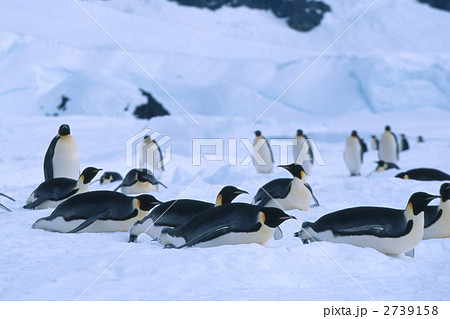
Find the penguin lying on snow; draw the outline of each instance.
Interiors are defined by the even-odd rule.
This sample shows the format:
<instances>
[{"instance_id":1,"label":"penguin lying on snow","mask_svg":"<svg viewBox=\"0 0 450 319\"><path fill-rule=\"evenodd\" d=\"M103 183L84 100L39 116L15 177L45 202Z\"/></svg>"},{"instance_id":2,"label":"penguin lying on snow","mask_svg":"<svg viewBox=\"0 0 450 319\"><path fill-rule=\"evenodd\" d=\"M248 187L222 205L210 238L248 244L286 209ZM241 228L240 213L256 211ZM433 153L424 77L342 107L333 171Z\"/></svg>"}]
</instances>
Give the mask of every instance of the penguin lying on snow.
<instances>
[{"instance_id":1,"label":"penguin lying on snow","mask_svg":"<svg viewBox=\"0 0 450 319\"><path fill-rule=\"evenodd\" d=\"M413 193L408 202L407 207L403 210L381 207L354 207L330 213L323 216L315 222L304 222L300 231L294 234L296 237L300 237L304 244L310 241L326 241L338 243L345 243L361 247L371 247L383 253L391 255L397 255L411 251L422 239L424 232L424 210L428 203L439 196L431 195L423 192Z\"/></svg>"},{"instance_id":2,"label":"penguin lying on snow","mask_svg":"<svg viewBox=\"0 0 450 319\"><path fill-rule=\"evenodd\" d=\"M58 134L52 140L46 152L44 159L44 174L45 180L61 177L75 179L79 176L80 168L80 160L77 143L70 134L70 128L68 124L64 124L59 127Z\"/></svg>"},{"instance_id":3,"label":"penguin lying on snow","mask_svg":"<svg viewBox=\"0 0 450 319\"><path fill-rule=\"evenodd\" d=\"M102 170L93 167L89 167L84 169L78 180L66 178L56 178L45 181L38 186L31 194L27 200L27 204L23 208L30 209L38 209L53 208L63 201L76 194L87 192L89 184L99 171Z\"/></svg>"},{"instance_id":4,"label":"penguin lying on snow","mask_svg":"<svg viewBox=\"0 0 450 319\"><path fill-rule=\"evenodd\" d=\"M151 195L142 195L135 197L129 197L121 193L109 191L95 191L77 195L67 200L61 204L54 210L50 216L39 219L31 226L34 228L66 233L87 232L109 232L128 231L129 227L136 221L147 215L149 210L161 202Z\"/></svg>"},{"instance_id":5,"label":"penguin lying on snow","mask_svg":"<svg viewBox=\"0 0 450 319\"><path fill-rule=\"evenodd\" d=\"M2 208L8 212L11 212L11 210L7 207L3 205L0 202L0 208ZM15 201L14 199L2 193L0 193L0 196L2 196L11 200L11 201Z\"/></svg>"},{"instance_id":6,"label":"penguin lying on snow","mask_svg":"<svg viewBox=\"0 0 450 319\"><path fill-rule=\"evenodd\" d=\"M258 191L253 200L255 204L260 207L272 207L281 208L284 210L300 209L298 210L308 210L312 199L319 205L318 201L313 194L310 185L306 183L305 177L305 173L301 165L295 163L288 165L278 165L281 167L289 171L293 176L293 178L282 178L273 180L261 187Z\"/></svg>"},{"instance_id":7,"label":"penguin lying on snow","mask_svg":"<svg viewBox=\"0 0 450 319\"><path fill-rule=\"evenodd\" d=\"M118 181L123 180L123 178L119 173L110 171L106 171L108 172L104 172L104 173L99 180L100 184L100 185L104 185Z\"/></svg>"},{"instance_id":8,"label":"penguin lying on snow","mask_svg":"<svg viewBox=\"0 0 450 319\"><path fill-rule=\"evenodd\" d=\"M158 184L161 184L163 187L167 188L165 185L156 179L152 172L147 169L133 169L128 172L120 185L116 187L115 191L121 188L122 193L127 194L134 194L147 193L153 191L158 192Z\"/></svg>"},{"instance_id":9,"label":"penguin lying on snow","mask_svg":"<svg viewBox=\"0 0 450 319\"><path fill-rule=\"evenodd\" d=\"M182 226L171 228L163 228L159 241L167 247L179 248L192 246L199 247L210 247L222 245L241 244L255 243L264 244L273 236L275 228L288 219L295 219L295 217L288 215L278 208L266 207L258 207L250 204L242 203L232 203L213 208L194 217Z\"/></svg>"},{"instance_id":10,"label":"penguin lying on snow","mask_svg":"<svg viewBox=\"0 0 450 319\"><path fill-rule=\"evenodd\" d=\"M375 170L377 173L391 169L401 169L394 163L387 163L381 160L374 162L377 163L377 166Z\"/></svg>"},{"instance_id":11,"label":"penguin lying on snow","mask_svg":"<svg viewBox=\"0 0 450 319\"><path fill-rule=\"evenodd\" d=\"M447 174L439 170L430 168L417 168L419 169L414 169L403 172L396 175L395 177L405 179L410 179L424 181L441 181L450 180L450 175Z\"/></svg>"},{"instance_id":12,"label":"penguin lying on snow","mask_svg":"<svg viewBox=\"0 0 450 319\"><path fill-rule=\"evenodd\" d=\"M425 226L423 239L439 238L443 238L450 237L450 183L445 183L441 185L440 192L441 200L439 206L427 206L424 213Z\"/></svg>"},{"instance_id":13,"label":"penguin lying on snow","mask_svg":"<svg viewBox=\"0 0 450 319\"><path fill-rule=\"evenodd\" d=\"M154 239L158 238L161 232L164 227L176 227L184 224L193 217L213 207L231 203L235 198L241 194L248 194L248 192L239 189L233 186L224 186L217 196L215 204L197 200L185 199L181 199L168 201L161 204L150 212L151 213L141 220L137 221L129 230L129 242L136 242L138 237L142 233L146 233Z\"/></svg>"}]
</instances>

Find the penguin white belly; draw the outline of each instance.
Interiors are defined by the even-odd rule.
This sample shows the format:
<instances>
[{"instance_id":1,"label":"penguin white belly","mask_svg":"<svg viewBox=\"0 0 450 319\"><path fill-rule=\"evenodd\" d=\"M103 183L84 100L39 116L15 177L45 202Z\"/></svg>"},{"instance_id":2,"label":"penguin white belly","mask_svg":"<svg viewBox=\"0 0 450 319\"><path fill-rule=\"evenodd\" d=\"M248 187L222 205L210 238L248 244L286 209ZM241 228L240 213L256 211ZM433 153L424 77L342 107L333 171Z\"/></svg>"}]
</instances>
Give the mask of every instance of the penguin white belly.
<instances>
[{"instance_id":1,"label":"penguin white belly","mask_svg":"<svg viewBox=\"0 0 450 319\"><path fill-rule=\"evenodd\" d=\"M154 239L158 239L161 234L161 232L163 228L168 227L166 226L158 226L154 225L154 221L150 218L148 218L142 223L135 223L129 230L130 235L138 236L143 233L145 233Z\"/></svg>"},{"instance_id":2,"label":"penguin white belly","mask_svg":"<svg viewBox=\"0 0 450 319\"><path fill-rule=\"evenodd\" d=\"M383 133L380 140L379 147L379 159L383 161L393 163L397 163L397 147L395 139L393 135L388 133Z\"/></svg>"},{"instance_id":3,"label":"penguin white belly","mask_svg":"<svg viewBox=\"0 0 450 319\"><path fill-rule=\"evenodd\" d=\"M77 143L71 136L62 136L56 144L52 161L54 178L61 177L71 178L74 179L78 179L80 172L80 160Z\"/></svg>"},{"instance_id":4,"label":"penguin white belly","mask_svg":"<svg viewBox=\"0 0 450 319\"><path fill-rule=\"evenodd\" d=\"M213 239L193 245L192 247L204 248L225 245L247 244L254 243L258 243L262 245L272 238L274 233L275 228L271 228L265 225L261 225L263 226L256 232L231 232ZM187 242L181 237L172 237L166 233L162 234L159 240L162 244L168 245L172 245L176 247L179 247L185 244Z\"/></svg>"},{"instance_id":5,"label":"penguin white belly","mask_svg":"<svg viewBox=\"0 0 450 319\"><path fill-rule=\"evenodd\" d=\"M347 140L345 149L344 158L346 165L351 175L360 175L361 163L361 146L357 138L353 138L351 137Z\"/></svg>"},{"instance_id":6,"label":"penguin white belly","mask_svg":"<svg viewBox=\"0 0 450 319\"><path fill-rule=\"evenodd\" d=\"M313 164L312 159L308 152L309 146L306 141L307 140L303 137L296 137L297 141L297 145L294 145L293 148L294 162L303 166L303 168L306 174L309 176L312 169Z\"/></svg>"},{"instance_id":7,"label":"penguin white belly","mask_svg":"<svg viewBox=\"0 0 450 319\"><path fill-rule=\"evenodd\" d=\"M131 186L122 186L121 188L121 192L125 194L142 194L152 192L158 192L158 185L154 185L148 182L144 183L143 183L138 182Z\"/></svg>"},{"instance_id":8,"label":"penguin white belly","mask_svg":"<svg viewBox=\"0 0 450 319\"><path fill-rule=\"evenodd\" d=\"M334 236L331 230L323 231L325 232L316 233L313 229L308 227L305 231L308 235L318 241L325 241L337 243L345 243L360 247L369 247L375 249L380 252L390 255L397 255L408 252L412 249L421 241L423 235L424 219L417 218L413 220L414 223L411 232L404 236L395 238L387 237L382 237L382 238L370 235Z\"/></svg>"},{"instance_id":9,"label":"penguin white belly","mask_svg":"<svg viewBox=\"0 0 450 319\"><path fill-rule=\"evenodd\" d=\"M310 207L311 202L312 198L312 195L308 188L304 185L302 181L298 179L294 179L291 189L290 193L284 198L273 198L264 206L269 207L273 207L278 208L282 207L283 210L290 210L297 209L307 211Z\"/></svg>"},{"instance_id":10,"label":"penguin white belly","mask_svg":"<svg viewBox=\"0 0 450 319\"><path fill-rule=\"evenodd\" d=\"M262 162L258 162L253 155L253 162L256 169L258 173L269 174L267 173L272 173L273 169L272 155L269 147L266 142L259 148L258 152L261 158L262 158ZM256 152L256 149L254 149L253 152Z\"/></svg>"},{"instance_id":11,"label":"penguin white belly","mask_svg":"<svg viewBox=\"0 0 450 319\"><path fill-rule=\"evenodd\" d=\"M160 177L163 171L163 160L161 157L161 155L157 146L155 143L151 143L148 147L143 145L142 150L141 149L142 154L140 158L141 162L141 168L147 168L152 171L157 178Z\"/></svg>"},{"instance_id":12,"label":"penguin white belly","mask_svg":"<svg viewBox=\"0 0 450 319\"><path fill-rule=\"evenodd\" d=\"M432 225L424 229L424 234L423 239L441 238L445 238L450 237L450 199L445 202L440 204L438 208L443 210L442 216Z\"/></svg>"}]
</instances>

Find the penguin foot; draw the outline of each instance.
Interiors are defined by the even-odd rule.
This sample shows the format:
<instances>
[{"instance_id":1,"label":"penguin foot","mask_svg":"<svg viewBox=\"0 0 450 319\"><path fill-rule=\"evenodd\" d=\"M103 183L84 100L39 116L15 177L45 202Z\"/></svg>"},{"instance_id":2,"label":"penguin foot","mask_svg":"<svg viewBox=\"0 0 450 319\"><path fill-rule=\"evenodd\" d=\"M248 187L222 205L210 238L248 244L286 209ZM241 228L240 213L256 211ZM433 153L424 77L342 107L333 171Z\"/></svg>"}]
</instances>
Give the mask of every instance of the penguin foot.
<instances>
[{"instance_id":1,"label":"penguin foot","mask_svg":"<svg viewBox=\"0 0 450 319\"><path fill-rule=\"evenodd\" d=\"M131 235L130 233L129 240L128 242L130 243L131 242L136 243L138 238L138 236L136 235Z\"/></svg>"}]
</instances>

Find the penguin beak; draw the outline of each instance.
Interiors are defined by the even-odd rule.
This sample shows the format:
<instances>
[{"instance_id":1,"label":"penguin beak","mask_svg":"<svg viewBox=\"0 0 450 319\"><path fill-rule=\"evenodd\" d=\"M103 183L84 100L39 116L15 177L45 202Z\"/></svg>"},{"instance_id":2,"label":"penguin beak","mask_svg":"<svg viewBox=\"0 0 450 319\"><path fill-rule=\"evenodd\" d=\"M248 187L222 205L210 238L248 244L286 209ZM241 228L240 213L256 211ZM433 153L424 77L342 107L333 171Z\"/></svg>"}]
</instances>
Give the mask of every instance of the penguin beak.
<instances>
[{"instance_id":1,"label":"penguin beak","mask_svg":"<svg viewBox=\"0 0 450 319\"><path fill-rule=\"evenodd\" d=\"M249 194L247 191L243 190L237 190L233 193L238 195L241 194Z\"/></svg>"},{"instance_id":2,"label":"penguin beak","mask_svg":"<svg viewBox=\"0 0 450 319\"><path fill-rule=\"evenodd\" d=\"M160 204L164 202L158 201L160 200L156 200L150 203L154 205L155 205L155 206Z\"/></svg>"},{"instance_id":3,"label":"penguin beak","mask_svg":"<svg viewBox=\"0 0 450 319\"><path fill-rule=\"evenodd\" d=\"M441 196L435 195L429 195L431 196L427 197L427 200L431 201L432 200L437 198L441 198Z\"/></svg>"},{"instance_id":4,"label":"penguin beak","mask_svg":"<svg viewBox=\"0 0 450 319\"><path fill-rule=\"evenodd\" d=\"M294 216L290 215L286 215L281 217L280 216L280 220L285 220L292 219L296 220L297 218Z\"/></svg>"}]
</instances>

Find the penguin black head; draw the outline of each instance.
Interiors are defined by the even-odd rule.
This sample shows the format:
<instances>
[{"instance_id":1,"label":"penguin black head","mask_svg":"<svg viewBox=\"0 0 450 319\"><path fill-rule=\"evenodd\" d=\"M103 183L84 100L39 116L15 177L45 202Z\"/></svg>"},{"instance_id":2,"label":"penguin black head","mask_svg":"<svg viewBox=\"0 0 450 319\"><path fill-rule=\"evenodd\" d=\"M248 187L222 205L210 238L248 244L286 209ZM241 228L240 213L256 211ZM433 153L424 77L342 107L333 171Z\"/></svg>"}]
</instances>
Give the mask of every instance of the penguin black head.
<instances>
[{"instance_id":1,"label":"penguin black head","mask_svg":"<svg viewBox=\"0 0 450 319\"><path fill-rule=\"evenodd\" d=\"M151 142L152 140L150 136L151 135L145 135L143 139L143 141L147 142Z\"/></svg>"},{"instance_id":2,"label":"penguin black head","mask_svg":"<svg viewBox=\"0 0 450 319\"><path fill-rule=\"evenodd\" d=\"M372 138L375 139L376 139L376 136L375 135L371 135Z\"/></svg>"},{"instance_id":3,"label":"penguin black head","mask_svg":"<svg viewBox=\"0 0 450 319\"><path fill-rule=\"evenodd\" d=\"M430 202L434 199L439 197L441 196L433 195L423 192L417 192L412 195L411 196L408 202L408 207L410 204L414 215L418 215L419 213L423 212L425 208L428 204Z\"/></svg>"},{"instance_id":4,"label":"penguin black head","mask_svg":"<svg viewBox=\"0 0 450 319\"><path fill-rule=\"evenodd\" d=\"M153 176L153 174L145 168L141 170L138 170L137 175L136 174L137 181L144 183L148 181L148 182L152 182L150 181Z\"/></svg>"},{"instance_id":5,"label":"penguin black head","mask_svg":"<svg viewBox=\"0 0 450 319\"><path fill-rule=\"evenodd\" d=\"M287 170L295 177L296 177L300 179L304 179L305 177L305 172L301 164L293 163L292 164L286 165L278 165L278 167L281 167Z\"/></svg>"},{"instance_id":6,"label":"penguin black head","mask_svg":"<svg viewBox=\"0 0 450 319\"><path fill-rule=\"evenodd\" d=\"M403 134L401 134L401 137L402 139L406 139L406 136Z\"/></svg>"},{"instance_id":7,"label":"penguin black head","mask_svg":"<svg viewBox=\"0 0 450 319\"><path fill-rule=\"evenodd\" d=\"M285 221L289 219L296 219L295 217L287 214L285 212L278 208L272 207L263 207L259 210L264 214L263 219L264 224L271 228L275 228L277 227Z\"/></svg>"},{"instance_id":8,"label":"penguin black head","mask_svg":"<svg viewBox=\"0 0 450 319\"><path fill-rule=\"evenodd\" d=\"M157 200L154 196L145 194L144 195L140 195L136 197L135 197L138 201L139 209L144 211L148 211L152 209L154 207L162 203L161 201Z\"/></svg>"},{"instance_id":9,"label":"penguin black head","mask_svg":"<svg viewBox=\"0 0 450 319\"><path fill-rule=\"evenodd\" d=\"M232 202L235 198L241 194L248 194L248 192L244 190L239 189L233 186L226 186L221 189L221 190L218 195L216 201L216 206L221 205L228 204Z\"/></svg>"},{"instance_id":10,"label":"penguin black head","mask_svg":"<svg viewBox=\"0 0 450 319\"><path fill-rule=\"evenodd\" d=\"M394 176L397 178L406 179L407 179L409 178L406 172L401 172L403 173L400 173Z\"/></svg>"},{"instance_id":11,"label":"penguin black head","mask_svg":"<svg viewBox=\"0 0 450 319\"><path fill-rule=\"evenodd\" d=\"M391 131L391 127L388 125L385 126L385 131Z\"/></svg>"},{"instance_id":12,"label":"penguin black head","mask_svg":"<svg viewBox=\"0 0 450 319\"><path fill-rule=\"evenodd\" d=\"M422 143L424 142L424 140L422 136L418 136L417 141L417 142Z\"/></svg>"},{"instance_id":13,"label":"penguin black head","mask_svg":"<svg viewBox=\"0 0 450 319\"><path fill-rule=\"evenodd\" d=\"M104 184L106 181L110 182L114 182L120 180L124 179L123 178L119 173L115 172L106 172L101 176L100 180L100 184Z\"/></svg>"},{"instance_id":14,"label":"penguin black head","mask_svg":"<svg viewBox=\"0 0 450 319\"><path fill-rule=\"evenodd\" d=\"M297 136L303 136L303 131L300 129L298 129L297 132Z\"/></svg>"},{"instance_id":15,"label":"penguin black head","mask_svg":"<svg viewBox=\"0 0 450 319\"><path fill-rule=\"evenodd\" d=\"M84 169L81 175L81 176L83 179L83 183L88 185L97 174L98 172L102 170L94 167L88 167Z\"/></svg>"},{"instance_id":16,"label":"penguin black head","mask_svg":"<svg viewBox=\"0 0 450 319\"><path fill-rule=\"evenodd\" d=\"M440 188L440 194L442 202L444 202L450 199L450 183L443 183Z\"/></svg>"},{"instance_id":17,"label":"penguin black head","mask_svg":"<svg viewBox=\"0 0 450 319\"><path fill-rule=\"evenodd\" d=\"M59 127L58 134L60 136L65 136L70 135L70 128L68 124L63 124Z\"/></svg>"},{"instance_id":18,"label":"penguin black head","mask_svg":"<svg viewBox=\"0 0 450 319\"><path fill-rule=\"evenodd\" d=\"M356 137L357 137L357 132L358 131L354 130L351 132L351 136Z\"/></svg>"},{"instance_id":19,"label":"penguin black head","mask_svg":"<svg viewBox=\"0 0 450 319\"><path fill-rule=\"evenodd\" d=\"M261 131L258 130L254 132L257 137L261 136L261 134L262 136Z\"/></svg>"}]
</instances>

